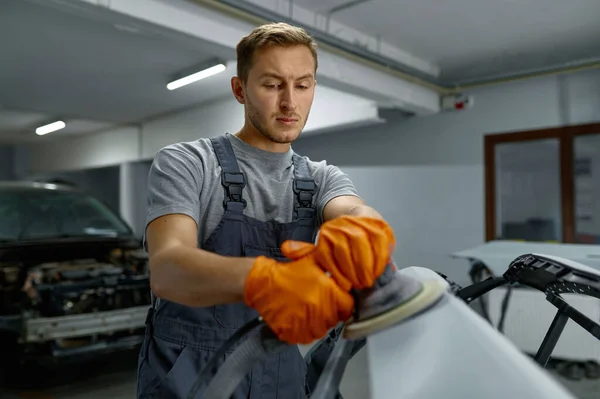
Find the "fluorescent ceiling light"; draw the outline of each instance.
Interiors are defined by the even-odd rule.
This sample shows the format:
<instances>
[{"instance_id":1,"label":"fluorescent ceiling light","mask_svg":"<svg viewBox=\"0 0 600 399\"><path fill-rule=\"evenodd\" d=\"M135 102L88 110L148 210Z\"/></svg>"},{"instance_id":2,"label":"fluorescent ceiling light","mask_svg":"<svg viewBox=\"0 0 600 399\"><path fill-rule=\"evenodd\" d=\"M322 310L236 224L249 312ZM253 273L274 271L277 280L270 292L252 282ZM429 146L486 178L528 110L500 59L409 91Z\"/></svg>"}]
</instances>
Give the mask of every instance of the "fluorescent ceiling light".
<instances>
[{"instance_id":1,"label":"fluorescent ceiling light","mask_svg":"<svg viewBox=\"0 0 600 399\"><path fill-rule=\"evenodd\" d=\"M214 66L171 82L166 85L169 90L174 90L181 87L192 83L197 81L214 75L224 71L227 67L223 64L219 64Z\"/></svg>"},{"instance_id":2,"label":"fluorescent ceiling light","mask_svg":"<svg viewBox=\"0 0 600 399\"><path fill-rule=\"evenodd\" d=\"M36 130L36 134L39 135L44 135L61 129L65 128L66 124L62 121L57 121L37 128Z\"/></svg>"}]
</instances>

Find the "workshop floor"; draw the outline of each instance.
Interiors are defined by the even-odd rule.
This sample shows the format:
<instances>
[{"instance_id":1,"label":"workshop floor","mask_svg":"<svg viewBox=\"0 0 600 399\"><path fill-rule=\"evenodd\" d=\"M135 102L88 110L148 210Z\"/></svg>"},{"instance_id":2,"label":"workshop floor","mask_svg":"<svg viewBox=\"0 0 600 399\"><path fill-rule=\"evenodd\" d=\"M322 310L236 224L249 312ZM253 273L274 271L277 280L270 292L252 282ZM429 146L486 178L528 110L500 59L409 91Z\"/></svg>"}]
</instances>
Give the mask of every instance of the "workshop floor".
<instances>
[{"instance_id":1,"label":"workshop floor","mask_svg":"<svg viewBox=\"0 0 600 399\"><path fill-rule=\"evenodd\" d=\"M84 399L114 399L135 398L137 352L122 354L84 366L72 368L61 374L53 373L46 374L43 378L39 375L27 377L19 386L3 387L0 391L0 399ZM571 381L558 376L559 380L580 399L598 399L600 395L600 379L593 380ZM351 389L341 391L346 394L345 399L369 399L364 397L364 391ZM361 351L353 358L353 362L361 362ZM43 380L38 387L31 384L32 379ZM360 383L355 377L351 384L356 387ZM354 397L350 397L347 392L354 393Z\"/></svg>"}]
</instances>

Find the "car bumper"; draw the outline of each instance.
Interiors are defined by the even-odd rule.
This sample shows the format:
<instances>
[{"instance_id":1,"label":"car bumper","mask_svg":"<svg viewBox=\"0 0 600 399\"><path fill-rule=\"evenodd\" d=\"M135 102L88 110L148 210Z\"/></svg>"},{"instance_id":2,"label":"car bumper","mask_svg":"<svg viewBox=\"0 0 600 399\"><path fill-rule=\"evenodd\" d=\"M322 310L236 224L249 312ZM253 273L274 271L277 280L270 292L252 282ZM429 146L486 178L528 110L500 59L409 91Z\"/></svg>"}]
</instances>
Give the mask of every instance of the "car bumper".
<instances>
[{"instance_id":1,"label":"car bumper","mask_svg":"<svg viewBox=\"0 0 600 399\"><path fill-rule=\"evenodd\" d=\"M56 340L82 337L100 334L109 334L115 332L139 329L145 326L145 322L149 306L145 305L136 307L84 314L54 317L36 317L18 316L0 317L0 329L11 331L20 334L20 343L39 343Z\"/></svg>"},{"instance_id":2,"label":"car bumper","mask_svg":"<svg viewBox=\"0 0 600 399\"><path fill-rule=\"evenodd\" d=\"M144 326L149 306L140 306L131 308L77 315L43 318L36 318L26 319L24 323L24 331L23 338L26 343L42 342L59 339L82 337L97 334L106 334L119 331L138 329Z\"/></svg>"}]
</instances>

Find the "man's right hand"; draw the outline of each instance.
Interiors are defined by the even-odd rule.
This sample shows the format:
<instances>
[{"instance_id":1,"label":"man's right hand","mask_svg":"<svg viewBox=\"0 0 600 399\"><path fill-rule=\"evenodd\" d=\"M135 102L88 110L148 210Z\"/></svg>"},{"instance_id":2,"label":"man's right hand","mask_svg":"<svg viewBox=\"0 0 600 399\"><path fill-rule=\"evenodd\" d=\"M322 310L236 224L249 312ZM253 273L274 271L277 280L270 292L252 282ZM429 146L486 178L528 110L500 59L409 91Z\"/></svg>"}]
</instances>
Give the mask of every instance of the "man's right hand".
<instances>
[{"instance_id":1,"label":"man's right hand","mask_svg":"<svg viewBox=\"0 0 600 399\"><path fill-rule=\"evenodd\" d=\"M395 245L395 239L391 227L382 219L371 217L361 217L344 215L324 223L321 227L316 245L307 242L288 240L282 244L282 252L287 258L294 259L298 254L311 257L322 269L327 271L343 290L347 291L354 289L361 290L372 287L376 280L384 271L387 265L393 262L391 258Z\"/></svg>"},{"instance_id":2,"label":"man's right hand","mask_svg":"<svg viewBox=\"0 0 600 399\"><path fill-rule=\"evenodd\" d=\"M308 344L321 338L341 321L346 321L351 317L354 304L353 297L347 292L343 291L330 276L316 264L311 256L299 257L288 263L280 262L260 255L255 261L247 277L245 285L245 303L256 310L280 340L292 344Z\"/></svg>"}]
</instances>

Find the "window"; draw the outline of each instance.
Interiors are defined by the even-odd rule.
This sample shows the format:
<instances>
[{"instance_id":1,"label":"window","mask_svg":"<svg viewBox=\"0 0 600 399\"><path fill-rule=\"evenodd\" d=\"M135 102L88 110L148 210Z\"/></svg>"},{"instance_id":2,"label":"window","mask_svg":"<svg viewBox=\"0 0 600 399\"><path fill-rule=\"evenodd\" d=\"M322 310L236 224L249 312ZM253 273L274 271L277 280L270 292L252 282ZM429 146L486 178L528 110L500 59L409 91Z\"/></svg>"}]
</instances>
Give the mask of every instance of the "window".
<instances>
[{"instance_id":1,"label":"window","mask_svg":"<svg viewBox=\"0 0 600 399\"><path fill-rule=\"evenodd\" d=\"M489 135L485 136L486 233L486 240L504 239L530 241L576 243L600 243L600 164L600 123L540 130Z\"/></svg>"}]
</instances>

